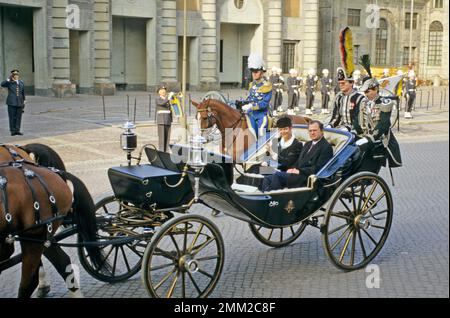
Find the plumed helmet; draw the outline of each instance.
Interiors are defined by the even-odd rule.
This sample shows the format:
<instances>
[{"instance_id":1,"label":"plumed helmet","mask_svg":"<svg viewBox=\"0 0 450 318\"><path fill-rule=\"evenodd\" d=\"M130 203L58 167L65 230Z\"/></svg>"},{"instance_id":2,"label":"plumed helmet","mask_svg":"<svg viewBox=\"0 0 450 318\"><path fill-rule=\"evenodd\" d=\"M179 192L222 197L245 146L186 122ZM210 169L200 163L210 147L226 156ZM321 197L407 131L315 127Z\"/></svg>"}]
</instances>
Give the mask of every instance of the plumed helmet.
<instances>
[{"instance_id":1,"label":"plumed helmet","mask_svg":"<svg viewBox=\"0 0 450 318\"><path fill-rule=\"evenodd\" d=\"M312 68L308 70L308 75L312 76L316 74L316 71Z\"/></svg>"},{"instance_id":2,"label":"plumed helmet","mask_svg":"<svg viewBox=\"0 0 450 318\"><path fill-rule=\"evenodd\" d=\"M360 91L365 92L369 89L375 88L379 86L380 85L377 79L367 76L363 79L363 83L361 89L360 87Z\"/></svg>"},{"instance_id":3,"label":"plumed helmet","mask_svg":"<svg viewBox=\"0 0 450 318\"><path fill-rule=\"evenodd\" d=\"M340 67L338 68L337 69L337 77L338 81L354 81L354 79L352 75L354 73L350 74L347 74L344 68Z\"/></svg>"},{"instance_id":4,"label":"plumed helmet","mask_svg":"<svg viewBox=\"0 0 450 318\"><path fill-rule=\"evenodd\" d=\"M259 54L253 53L249 55L248 62L248 68L251 70L257 70L266 71L265 67L265 63L262 56Z\"/></svg>"},{"instance_id":5,"label":"plumed helmet","mask_svg":"<svg viewBox=\"0 0 450 318\"><path fill-rule=\"evenodd\" d=\"M277 68L277 73L281 75L282 73L282 69L281 68Z\"/></svg>"},{"instance_id":6,"label":"plumed helmet","mask_svg":"<svg viewBox=\"0 0 450 318\"><path fill-rule=\"evenodd\" d=\"M277 128L283 128L292 127L292 120L288 117L285 116L278 119L276 124Z\"/></svg>"},{"instance_id":7,"label":"plumed helmet","mask_svg":"<svg viewBox=\"0 0 450 318\"><path fill-rule=\"evenodd\" d=\"M322 74L329 74L329 70L327 69L323 69Z\"/></svg>"},{"instance_id":8,"label":"plumed helmet","mask_svg":"<svg viewBox=\"0 0 450 318\"><path fill-rule=\"evenodd\" d=\"M273 73L276 73L278 70L279 69L275 66L274 65L271 69L272 74Z\"/></svg>"},{"instance_id":9,"label":"plumed helmet","mask_svg":"<svg viewBox=\"0 0 450 318\"><path fill-rule=\"evenodd\" d=\"M289 72L290 75L295 75L293 76L297 75L298 75L298 74L297 70L293 69L290 69Z\"/></svg>"}]
</instances>

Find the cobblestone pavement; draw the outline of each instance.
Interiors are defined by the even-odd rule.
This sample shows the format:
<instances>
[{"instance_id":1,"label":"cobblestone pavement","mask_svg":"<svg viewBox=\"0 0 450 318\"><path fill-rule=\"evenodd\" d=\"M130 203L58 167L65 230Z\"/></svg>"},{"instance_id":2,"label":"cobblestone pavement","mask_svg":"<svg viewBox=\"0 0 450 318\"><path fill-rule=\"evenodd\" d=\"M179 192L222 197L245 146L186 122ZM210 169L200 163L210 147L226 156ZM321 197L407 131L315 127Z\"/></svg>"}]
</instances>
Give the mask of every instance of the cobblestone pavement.
<instances>
[{"instance_id":1,"label":"cobblestone pavement","mask_svg":"<svg viewBox=\"0 0 450 318\"><path fill-rule=\"evenodd\" d=\"M253 237L246 223L222 215L216 218L210 217L210 211L202 206L194 206L191 212L201 214L211 218L219 227L225 242L225 264L221 278L211 297L449 297L448 278L449 260L448 179L448 124L438 123L433 124L421 123L402 126L400 133L396 133L401 144L404 168L394 170L396 186L391 188L395 204L394 220L389 237L380 254L375 258L374 263L380 266L381 284L379 289L368 289L365 284L368 274L363 270L347 273L342 272L333 267L326 257L319 232L313 228L308 228L296 242L286 248L272 249L264 246ZM5 117L0 115L0 134L3 142L18 143L41 142L53 147L63 157L68 169L83 180L97 201L111 191L106 173L107 168L124 163L125 157L118 144L120 131L116 126L125 119L122 112L113 119L105 121L96 118L101 112L89 113L81 101L64 101L63 106L57 106L56 101L36 98L35 106L25 118L24 126L25 136L20 138L6 136ZM113 285L98 282L81 269L81 286L86 297L147 297L138 275L126 282ZM0 276L0 297L16 297L20 276L20 265L3 272ZM64 282L46 259L44 263L50 275L52 290L49 297L68 297ZM138 129L139 145L156 141L155 127L142 120L143 124ZM79 265L75 249L68 249L72 260ZM389 182L389 175L384 169L380 174ZM54 111L48 109L54 106Z\"/></svg>"}]
</instances>

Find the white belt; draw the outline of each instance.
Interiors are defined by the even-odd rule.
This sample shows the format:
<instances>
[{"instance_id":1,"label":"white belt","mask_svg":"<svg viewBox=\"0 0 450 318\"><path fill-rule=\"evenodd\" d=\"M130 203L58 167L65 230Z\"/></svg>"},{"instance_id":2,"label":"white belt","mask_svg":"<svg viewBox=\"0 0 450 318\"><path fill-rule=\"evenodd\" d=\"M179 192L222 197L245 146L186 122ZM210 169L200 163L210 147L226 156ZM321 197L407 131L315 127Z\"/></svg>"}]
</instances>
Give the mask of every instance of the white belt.
<instances>
[{"instance_id":1,"label":"white belt","mask_svg":"<svg viewBox=\"0 0 450 318\"><path fill-rule=\"evenodd\" d=\"M160 110L156 113L160 114L161 113L169 114L172 112L169 110Z\"/></svg>"},{"instance_id":2,"label":"white belt","mask_svg":"<svg viewBox=\"0 0 450 318\"><path fill-rule=\"evenodd\" d=\"M417 90L415 89L410 89L407 91L414 92Z\"/></svg>"}]
</instances>

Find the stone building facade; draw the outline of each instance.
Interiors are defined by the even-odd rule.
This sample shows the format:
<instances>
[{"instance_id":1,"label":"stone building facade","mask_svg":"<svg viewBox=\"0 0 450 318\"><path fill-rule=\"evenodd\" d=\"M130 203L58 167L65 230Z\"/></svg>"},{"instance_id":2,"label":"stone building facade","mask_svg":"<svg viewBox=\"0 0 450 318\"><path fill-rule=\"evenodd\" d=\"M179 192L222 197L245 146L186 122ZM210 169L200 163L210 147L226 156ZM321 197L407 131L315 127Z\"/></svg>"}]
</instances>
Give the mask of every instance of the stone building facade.
<instances>
[{"instance_id":1,"label":"stone building facade","mask_svg":"<svg viewBox=\"0 0 450 318\"><path fill-rule=\"evenodd\" d=\"M161 82L180 88L183 44L183 0L0 0L0 76L6 78L12 68L19 68L29 93L47 96L69 96L75 93L102 94L114 94L116 90L154 90ZM403 62L404 48L409 46L409 33L403 27L409 1L403 0L382 1L278 0L187 0L187 83L189 89L208 90L240 85L245 75L246 60L252 51L263 54L268 67L281 67L286 74L290 68L296 68L304 75L309 68L320 69L326 67L333 71L338 65L337 37L340 28L348 23L350 14L355 21L355 12L359 11L360 25L353 27L358 54L368 52L386 56L383 65L394 65ZM414 35L414 59L421 75L430 79L437 74L448 80L448 1L443 1L442 9L434 4L437 0L417 0L414 12L418 14ZM368 13L364 12L368 3L377 3L381 8L381 16L387 23L387 39L384 43L386 50L382 53L377 47L377 31L363 26ZM430 42L433 47L433 58L428 58ZM436 42L442 43L441 50L436 49Z\"/></svg>"}]
</instances>

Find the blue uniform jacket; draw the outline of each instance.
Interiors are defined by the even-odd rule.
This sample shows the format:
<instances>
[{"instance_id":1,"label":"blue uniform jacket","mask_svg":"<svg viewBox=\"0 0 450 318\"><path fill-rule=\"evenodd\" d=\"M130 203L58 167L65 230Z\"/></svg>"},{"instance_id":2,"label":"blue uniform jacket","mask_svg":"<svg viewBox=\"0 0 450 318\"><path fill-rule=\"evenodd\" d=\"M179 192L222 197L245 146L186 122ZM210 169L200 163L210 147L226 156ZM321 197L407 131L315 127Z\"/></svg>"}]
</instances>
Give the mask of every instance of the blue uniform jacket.
<instances>
[{"instance_id":1,"label":"blue uniform jacket","mask_svg":"<svg viewBox=\"0 0 450 318\"><path fill-rule=\"evenodd\" d=\"M6 102L7 105L12 106L19 107L23 107L25 99L24 84L20 79L18 85L16 81L8 81L6 80L1 83L1 86L7 88L8 90L8 94Z\"/></svg>"},{"instance_id":2,"label":"blue uniform jacket","mask_svg":"<svg viewBox=\"0 0 450 318\"><path fill-rule=\"evenodd\" d=\"M262 114L266 115L269 109L271 99L272 95L272 85L269 81L263 80L259 82L251 82L249 90L249 94L246 101L252 104L251 112L256 115L257 114Z\"/></svg>"}]
</instances>

